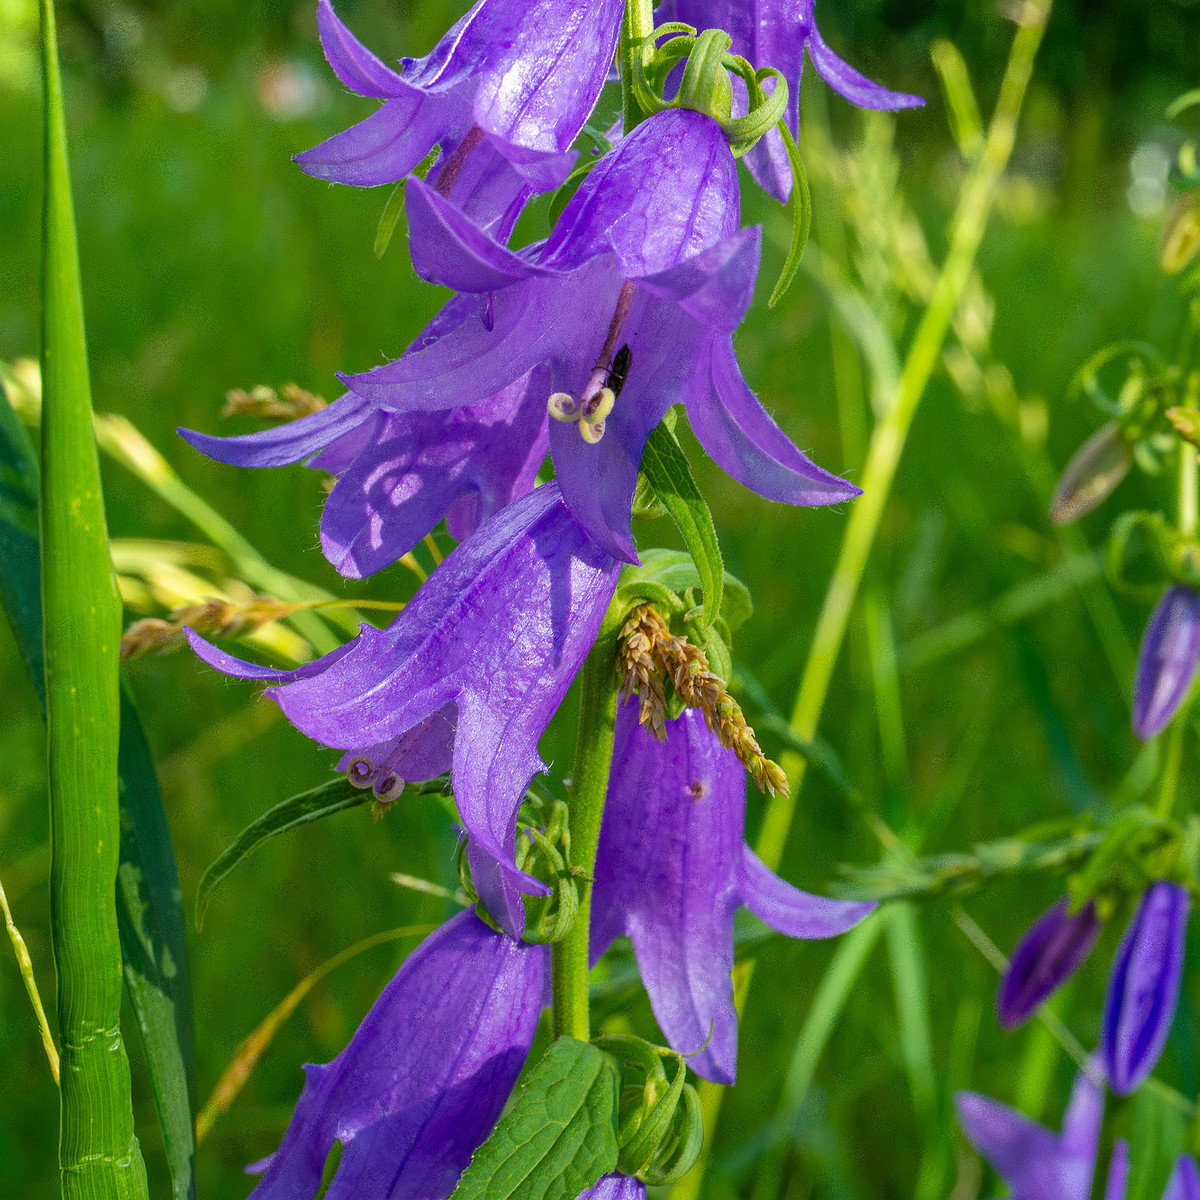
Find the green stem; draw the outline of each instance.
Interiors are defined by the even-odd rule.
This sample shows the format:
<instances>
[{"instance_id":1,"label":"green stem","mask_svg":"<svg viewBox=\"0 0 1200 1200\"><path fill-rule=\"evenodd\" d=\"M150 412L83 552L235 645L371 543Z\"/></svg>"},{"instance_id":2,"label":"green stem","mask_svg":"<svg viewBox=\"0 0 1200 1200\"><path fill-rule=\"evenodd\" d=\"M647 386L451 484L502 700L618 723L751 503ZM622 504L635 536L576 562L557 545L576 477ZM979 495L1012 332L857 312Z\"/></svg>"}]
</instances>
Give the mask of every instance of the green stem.
<instances>
[{"instance_id":1,"label":"green stem","mask_svg":"<svg viewBox=\"0 0 1200 1200\"><path fill-rule=\"evenodd\" d=\"M1197 480L1198 468L1196 448L1186 442L1181 441L1179 446L1180 456L1178 488L1179 488L1178 507L1179 532L1185 537L1191 538L1196 534L1200 516L1198 505Z\"/></svg>"},{"instance_id":2,"label":"green stem","mask_svg":"<svg viewBox=\"0 0 1200 1200\"><path fill-rule=\"evenodd\" d=\"M939 358L950 323L964 293L1015 140L1018 118L1053 0L1024 5L1022 22L1015 35L982 155L965 181L951 225L948 253L908 354L891 404L873 432L862 478L863 493L851 512L837 565L828 587L789 725L797 736L810 742L815 735L850 615L914 415ZM782 758L791 791L775 795L768 806L756 845L758 856L773 870L778 867L786 845L806 767L806 759L791 751ZM694 1167L672 1190L672 1200L693 1200L699 1193L724 1089L702 1080L699 1090L707 1138L703 1154ZM735 990L735 1001L740 1014L754 972L748 969Z\"/></svg>"},{"instance_id":3,"label":"green stem","mask_svg":"<svg viewBox=\"0 0 1200 1200\"><path fill-rule=\"evenodd\" d=\"M653 0L626 0L618 48L619 70L622 92L623 130L627 134L646 117L633 92L632 58L635 46L654 31Z\"/></svg>"},{"instance_id":4,"label":"green stem","mask_svg":"<svg viewBox=\"0 0 1200 1200\"><path fill-rule=\"evenodd\" d=\"M1158 800L1155 807L1155 814L1159 817L1165 819L1169 818L1174 807L1182 758L1187 715L1189 706L1186 702L1172 720L1167 736L1166 752L1160 784Z\"/></svg>"},{"instance_id":5,"label":"green stem","mask_svg":"<svg viewBox=\"0 0 1200 1200\"><path fill-rule=\"evenodd\" d=\"M92 418L79 271L52 0L41 0L44 97L43 382L41 529L51 846L50 897L61 1049L60 1158L62 1193L69 1200L142 1200L147 1194L145 1169L133 1125L129 1067L120 1031L122 967L115 903L119 847L117 761L119 726L118 646L121 628L121 608L109 555Z\"/></svg>"},{"instance_id":6,"label":"green stem","mask_svg":"<svg viewBox=\"0 0 1200 1200\"><path fill-rule=\"evenodd\" d=\"M564 940L552 946L552 1022L555 1036L569 1036L586 1042L589 1037L589 939L592 880L612 757L617 698L616 656L618 623L606 621L581 673L580 709L569 805L572 865L584 875L580 882L578 911L571 931Z\"/></svg>"}]
</instances>

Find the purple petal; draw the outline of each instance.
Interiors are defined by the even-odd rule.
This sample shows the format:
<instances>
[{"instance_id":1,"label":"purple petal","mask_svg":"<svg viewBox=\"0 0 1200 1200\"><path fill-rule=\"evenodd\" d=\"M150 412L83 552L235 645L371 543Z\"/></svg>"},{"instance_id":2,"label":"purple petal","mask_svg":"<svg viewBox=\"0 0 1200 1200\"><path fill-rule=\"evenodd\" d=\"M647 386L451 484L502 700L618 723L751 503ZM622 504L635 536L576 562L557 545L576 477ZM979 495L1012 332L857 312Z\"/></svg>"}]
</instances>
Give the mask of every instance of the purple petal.
<instances>
[{"instance_id":1,"label":"purple petal","mask_svg":"<svg viewBox=\"0 0 1200 1200\"><path fill-rule=\"evenodd\" d=\"M795 938L814 939L836 936L854 927L876 907L875 902L847 902L809 894L787 883L772 872L747 845L743 845L739 867L738 892L740 901L762 921L784 935Z\"/></svg>"},{"instance_id":2,"label":"purple petal","mask_svg":"<svg viewBox=\"0 0 1200 1200\"><path fill-rule=\"evenodd\" d=\"M208 665L230 676L285 685L293 682L318 676L350 651L356 642L349 642L319 659L292 669L273 669L239 659L213 645L189 628L185 627L184 632L193 651Z\"/></svg>"},{"instance_id":3,"label":"purple petal","mask_svg":"<svg viewBox=\"0 0 1200 1200\"><path fill-rule=\"evenodd\" d=\"M272 692L296 727L325 744L347 749L375 745L403 735L430 714L453 702L458 706L452 783L461 816L475 846L495 859L505 874L504 887L544 894L544 886L517 872L513 864L517 810L531 776L543 767L536 745L594 640L616 584L618 564L600 552L571 517L551 483L510 504L448 557L386 631L365 627L346 653L320 676L303 679Z\"/></svg>"},{"instance_id":4,"label":"purple petal","mask_svg":"<svg viewBox=\"0 0 1200 1200\"><path fill-rule=\"evenodd\" d=\"M1155 736L1169 723L1188 693L1200 662L1200 595L1190 587L1177 585L1168 589L1161 598L1146 629L1139 652L1133 702L1133 728L1138 737L1145 739Z\"/></svg>"},{"instance_id":5,"label":"purple petal","mask_svg":"<svg viewBox=\"0 0 1200 1200\"><path fill-rule=\"evenodd\" d=\"M193 447L215 461L243 467L274 467L295 463L319 452L335 440L354 431L374 416L374 408L361 398L349 393L316 412L254 434L225 437L217 437L181 428L176 431Z\"/></svg>"},{"instance_id":6,"label":"purple petal","mask_svg":"<svg viewBox=\"0 0 1200 1200\"><path fill-rule=\"evenodd\" d=\"M387 1197L391 1200L440 1200L450 1194L475 1149L485 1140L512 1090L529 1049L538 1020L546 970L546 949L500 937L468 909L447 922L410 955L364 1019L344 1051L328 1065L306 1067L306 1084L278 1151L266 1162L266 1173L252 1194L255 1200L287 1200L316 1195L326 1159L336 1140L343 1144L341 1160L325 1198Z\"/></svg>"},{"instance_id":7,"label":"purple petal","mask_svg":"<svg viewBox=\"0 0 1200 1200\"><path fill-rule=\"evenodd\" d=\"M1135 1089L1152 1071L1164 1047L1176 1006L1181 982L1189 898L1187 889L1172 882L1158 881L1146 889L1119 948L1110 976L1104 1010L1101 1048L1111 1088L1120 1096Z\"/></svg>"},{"instance_id":8,"label":"purple petal","mask_svg":"<svg viewBox=\"0 0 1200 1200\"><path fill-rule=\"evenodd\" d=\"M338 763L338 770L346 771L354 759L369 761L370 769L357 775L355 781L364 787L369 783L377 793L393 794L397 783L429 780L450 770L457 716L455 706L451 704L435 712L399 737L361 750L347 752Z\"/></svg>"},{"instance_id":9,"label":"purple petal","mask_svg":"<svg viewBox=\"0 0 1200 1200\"><path fill-rule=\"evenodd\" d=\"M1162 1200L1200 1200L1200 1175L1195 1158L1190 1155L1183 1155L1177 1160ZM1106 1195L1105 1200L1111 1200Z\"/></svg>"},{"instance_id":10,"label":"purple petal","mask_svg":"<svg viewBox=\"0 0 1200 1200\"><path fill-rule=\"evenodd\" d=\"M646 1200L647 1193L645 1184L633 1177L616 1174L605 1175L593 1188L581 1192L577 1200Z\"/></svg>"},{"instance_id":11,"label":"purple petal","mask_svg":"<svg viewBox=\"0 0 1200 1200\"><path fill-rule=\"evenodd\" d=\"M1009 1030L1020 1025L1077 970L1092 948L1103 926L1090 899L1076 914L1068 914L1068 898L1064 898L1031 926L1016 948L1000 984L997 999L997 1015L1001 1024Z\"/></svg>"},{"instance_id":12,"label":"purple petal","mask_svg":"<svg viewBox=\"0 0 1200 1200\"><path fill-rule=\"evenodd\" d=\"M712 388L699 389L687 399L689 421L697 438L711 457L730 475L765 498L803 506L839 503L861 494L861 489L817 466L791 443L744 382L729 337L714 337L711 349Z\"/></svg>"},{"instance_id":13,"label":"purple petal","mask_svg":"<svg viewBox=\"0 0 1200 1200\"><path fill-rule=\"evenodd\" d=\"M400 83L400 76L384 64L355 38L336 15L329 0L319 0L317 13L320 38L328 62L342 83L352 90L366 96L382 98L395 94Z\"/></svg>"},{"instance_id":14,"label":"purple petal","mask_svg":"<svg viewBox=\"0 0 1200 1200\"><path fill-rule=\"evenodd\" d=\"M786 203L791 192L793 177L790 162L782 137L777 128L773 128L753 147L741 159L758 185L780 204Z\"/></svg>"},{"instance_id":15,"label":"purple petal","mask_svg":"<svg viewBox=\"0 0 1200 1200\"><path fill-rule=\"evenodd\" d=\"M1105 1186L1104 1200L1125 1200L1129 1170L1129 1150L1127 1140L1118 1137L1114 1143L1109 1163L1108 1175ZM1170 1186L1164 1195L1163 1200L1170 1200Z\"/></svg>"},{"instance_id":16,"label":"purple petal","mask_svg":"<svg viewBox=\"0 0 1200 1200\"><path fill-rule=\"evenodd\" d=\"M923 106L925 101L921 97L892 91L875 83L847 64L832 51L824 41L814 23L806 46L816 70L826 83L846 99L860 107L870 109L895 110Z\"/></svg>"}]
</instances>

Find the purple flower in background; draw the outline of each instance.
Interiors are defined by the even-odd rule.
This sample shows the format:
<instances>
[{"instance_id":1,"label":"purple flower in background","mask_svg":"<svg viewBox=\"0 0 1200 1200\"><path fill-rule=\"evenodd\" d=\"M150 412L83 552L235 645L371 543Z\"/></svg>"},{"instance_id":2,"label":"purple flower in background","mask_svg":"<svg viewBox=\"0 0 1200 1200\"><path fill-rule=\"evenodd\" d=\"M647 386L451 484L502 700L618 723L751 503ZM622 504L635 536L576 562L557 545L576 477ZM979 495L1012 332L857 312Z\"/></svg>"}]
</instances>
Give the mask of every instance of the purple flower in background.
<instances>
[{"instance_id":1,"label":"purple flower in background","mask_svg":"<svg viewBox=\"0 0 1200 1200\"><path fill-rule=\"evenodd\" d=\"M1077 1075L1060 1136L1011 1108L979 1093L959 1092L954 1096L960 1122L969 1139L1011 1188L1011 1200L1089 1200L1105 1100L1102 1089L1085 1071Z\"/></svg>"},{"instance_id":2,"label":"purple flower in background","mask_svg":"<svg viewBox=\"0 0 1200 1200\"><path fill-rule=\"evenodd\" d=\"M542 1004L547 964L546 948L503 938L467 909L436 930L408 957L372 1007L341 1054L325 1066L305 1066L306 1083L278 1151L254 1168L266 1172L252 1194L253 1200L297 1200L317 1194L327 1156L337 1140L343 1152L325 1200L441 1200L450 1195L474 1151L488 1136L513 1088L532 1042Z\"/></svg>"},{"instance_id":3,"label":"purple flower in background","mask_svg":"<svg viewBox=\"0 0 1200 1200\"><path fill-rule=\"evenodd\" d=\"M1121 1096L1135 1089L1153 1069L1163 1049L1176 1008L1182 975L1189 897L1186 887L1170 882L1157 880L1143 894L1113 962L1104 1009L1101 1050L1111 1088Z\"/></svg>"},{"instance_id":4,"label":"purple flower in background","mask_svg":"<svg viewBox=\"0 0 1200 1200\"><path fill-rule=\"evenodd\" d=\"M923 105L923 98L888 90L869 80L834 54L817 29L814 17L814 0L665 0L656 13L657 22L682 21L699 29L717 28L726 30L733 38L731 52L747 59L756 68L772 67L780 71L789 87L789 102L785 119L794 138L798 133L799 89L806 48L820 77L845 99L862 108L895 110ZM758 183L781 202L787 199L793 176L779 130L773 129L745 155L745 162ZM747 106L742 88L742 113Z\"/></svg>"},{"instance_id":5,"label":"purple flower in background","mask_svg":"<svg viewBox=\"0 0 1200 1200\"><path fill-rule=\"evenodd\" d=\"M1031 926L1019 943L1001 980L997 996L997 1015L1001 1024L1010 1030L1021 1024L1076 971L1093 947L1102 927L1093 901L1089 900L1074 915L1068 912L1068 899L1064 898Z\"/></svg>"},{"instance_id":6,"label":"purple flower in background","mask_svg":"<svg viewBox=\"0 0 1200 1200\"><path fill-rule=\"evenodd\" d=\"M281 684L269 691L295 726L323 744L352 751L341 762L353 781L386 797L397 793L405 780L427 779L450 767L457 806L470 838L469 856L475 888L493 918L515 938L524 926L519 893L546 894L546 887L514 867L517 811L532 775L545 769L537 751L538 741L594 641L615 587L620 566L599 550L567 512L555 484L547 484L504 509L450 555L385 631L366 625L356 639L323 658L292 671L276 671L240 661L191 634L192 645L206 662L231 675Z\"/></svg>"},{"instance_id":7,"label":"purple flower in background","mask_svg":"<svg viewBox=\"0 0 1200 1200\"><path fill-rule=\"evenodd\" d=\"M1145 739L1155 736L1169 723L1188 693L1200 662L1200 595L1190 587L1177 585L1168 589L1161 598L1147 626L1139 651L1133 701L1133 728L1138 737Z\"/></svg>"},{"instance_id":8,"label":"purple flower in background","mask_svg":"<svg viewBox=\"0 0 1200 1200\"><path fill-rule=\"evenodd\" d=\"M1200 1200L1200 1175L1195 1158L1190 1155L1182 1155L1177 1161L1164 1194L1163 1200Z\"/></svg>"},{"instance_id":9,"label":"purple flower in background","mask_svg":"<svg viewBox=\"0 0 1200 1200\"><path fill-rule=\"evenodd\" d=\"M630 700L618 711L613 762L596 863L590 950L595 961L619 934L629 934L657 1022L673 1049L692 1056L688 1064L704 1078L731 1084L736 1074L737 1022L732 989L734 912L742 904L777 931L799 939L837 936L859 922L875 905L837 901L801 892L771 873L743 841L746 777L743 767L707 728L701 713L691 709L667 724L667 739L660 743L639 724L637 700Z\"/></svg>"},{"instance_id":10,"label":"purple flower in background","mask_svg":"<svg viewBox=\"0 0 1200 1200\"><path fill-rule=\"evenodd\" d=\"M480 316L469 319L461 306L438 318L410 350L395 362L345 380L354 394L395 413L430 413L489 403L514 420L534 385L501 395L533 372L545 390L550 414L549 441L564 500L592 538L613 556L636 562L629 514L645 439L673 403L686 403L693 431L707 452L734 477L768 499L803 505L834 503L860 494L855 486L818 468L788 440L744 383L731 338L752 297L761 231L741 228L735 162L717 122L695 111L669 110L646 120L597 164L565 209L546 243L516 254L485 235L443 198L415 177L406 186L413 263L422 276L480 298ZM612 363L622 345L632 353L623 387L609 386ZM480 435L478 453L493 454L493 434Z\"/></svg>"},{"instance_id":11,"label":"purple flower in background","mask_svg":"<svg viewBox=\"0 0 1200 1200\"><path fill-rule=\"evenodd\" d=\"M647 1193L645 1184L636 1178L617 1174L611 1174L603 1177L591 1188L581 1193L576 1200L646 1200Z\"/></svg>"},{"instance_id":12,"label":"purple flower in background","mask_svg":"<svg viewBox=\"0 0 1200 1200\"><path fill-rule=\"evenodd\" d=\"M396 181L409 174L436 145L443 152L429 173L430 184L504 241L529 195L559 186L574 164L570 148L596 103L613 58L622 12L621 0L479 0L424 59L401 59L402 72L395 72L360 44L336 16L328 0L319 0L318 20L323 48L334 72L349 89L384 101L380 109L360 123L295 158L305 171L317 177L366 187Z\"/></svg>"}]
</instances>

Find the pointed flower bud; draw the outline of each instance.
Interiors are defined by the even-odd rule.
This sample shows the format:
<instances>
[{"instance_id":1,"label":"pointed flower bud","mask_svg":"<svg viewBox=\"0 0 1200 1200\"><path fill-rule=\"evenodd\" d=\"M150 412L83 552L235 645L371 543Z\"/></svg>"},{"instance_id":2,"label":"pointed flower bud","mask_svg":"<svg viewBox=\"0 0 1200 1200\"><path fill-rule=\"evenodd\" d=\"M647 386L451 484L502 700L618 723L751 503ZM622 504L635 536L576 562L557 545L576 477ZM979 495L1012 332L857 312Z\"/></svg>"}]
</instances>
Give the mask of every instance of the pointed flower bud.
<instances>
[{"instance_id":1,"label":"pointed flower bud","mask_svg":"<svg viewBox=\"0 0 1200 1200\"><path fill-rule=\"evenodd\" d=\"M530 1048L541 1008L547 970L547 950L498 935L467 909L436 930L407 959L379 997L339 1057L324 1066L305 1066L306 1083L278 1151L257 1167L265 1173L252 1194L253 1200L293 1200L318 1194L329 1151L340 1141L343 1150L325 1200L441 1200L450 1195L473 1153L490 1132L510 1094Z\"/></svg>"},{"instance_id":2,"label":"pointed flower bud","mask_svg":"<svg viewBox=\"0 0 1200 1200\"><path fill-rule=\"evenodd\" d=\"M1161 880L1152 884L1143 894L1121 944L1111 970L1104 1009L1101 1050L1110 1085L1119 1096L1134 1090L1153 1070L1165 1044L1178 999L1182 974L1189 896L1187 889L1176 883Z\"/></svg>"},{"instance_id":3,"label":"pointed flower bud","mask_svg":"<svg viewBox=\"0 0 1200 1200\"><path fill-rule=\"evenodd\" d=\"M309 175L365 187L401 180L437 145L443 150L428 180L480 225L505 242L522 207L531 194L560 186L575 161L570 149L596 103L613 58L623 7L617 0L479 0L424 59L402 59L400 73L391 69L357 41L335 14L329 0L319 0L318 21L323 48L334 72L352 90L384 101L380 109L360 123L295 158Z\"/></svg>"},{"instance_id":4,"label":"pointed flower bud","mask_svg":"<svg viewBox=\"0 0 1200 1200\"><path fill-rule=\"evenodd\" d=\"M1190 1155L1183 1155L1177 1160L1162 1200L1200 1200L1200 1172L1195 1158Z\"/></svg>"},{"instance_id":5,"label":"pointed flower bud","mask_svg":"<svg viewBox=\"0 0 1200 1200\"><path fill-rule=\"evenodd\" d=\"M957 1092L955 1102L961 1124L969 1139L1009 1186L1011 1200L1089 1200L1104 1109L1104 1090L1083 1070L1077 1075L1060 1136L1011 1108L979 1093Z\"/></svg>"},{"instance_id":6,"label":"pointed flower bud","mask_svg":"<svg viewBox=\"0 0 1200 1200\"><path fill-rule=\"evenodd\" d=\"M1033 924L1016 947L1000 984L997 996L997 1014L1000 1024L1009 1029L1019 1026L1074 973L1090 952L1102 928L1094 902L1090 900L1072 915L1068 910L1069 901L1065 897Z\"/></svg>"},{"instance_id":7,"label":"pointed flower bud","mask_svg":"<svg viewBox=\"0 0 1200 1200\"><path fill-rule=\"evenodd\" d=\"M1167 589L1160 600L1146 628L1139 651L1133 699L1132 720L1134 733L1144 740L1155 736L1165 728L1186 698L1200 663L1200 595L1187 585L1176 585Z\"/></svg>"},{"instance_id":8,"label":"pointed flower bud","mask_svg":"<svg viewBox=\"0 0 1200 1200\"><path fill-rule=\"evenodd\" d=\"M1116 488L1127 475L1133 463L1133 451L1116 422L1109 422L1088 438L1073 455L1055 489L1050 505L1050 517L1055 524L1064 525L1072 523L1098 507Z\"/></svg>"},{"instance_id":9,"label":"pointed flower bud","mask_svg":"<svg viewBox=\"0 0 1200 1200\"><path fill-rule=\"evenodd\" d=\"M665 726L666 741L659 741L640 724L637 699L625 702L618 711L611 776L598 849L592 910L591 953L595 961L621 933L630 936L656 1019L672 1048L689 1057L689 1066L704 1078L731 1084L736 1073L737 1019L732 993L733 917L741 904L777 931L797 938L823 938L846 932L870 912L874 904L842 902L804 893L774 875L743 841L747 774L732 752L723 748L698 711L689 709Z\"/></svg>"}]
</instances>

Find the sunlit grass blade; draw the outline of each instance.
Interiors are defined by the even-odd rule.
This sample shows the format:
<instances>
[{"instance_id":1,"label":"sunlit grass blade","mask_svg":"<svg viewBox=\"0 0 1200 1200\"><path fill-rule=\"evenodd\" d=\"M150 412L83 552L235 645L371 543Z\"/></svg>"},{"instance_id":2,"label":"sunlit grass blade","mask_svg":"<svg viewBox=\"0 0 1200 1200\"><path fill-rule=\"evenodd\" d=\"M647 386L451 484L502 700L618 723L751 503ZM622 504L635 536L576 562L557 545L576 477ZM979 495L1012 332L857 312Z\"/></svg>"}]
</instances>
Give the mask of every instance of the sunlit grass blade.
<instances>
[{"instance_id":1,"label":"sunlit grass blade","mask_svg":"<svg viewBox=\"0 0 1200 1200\"><path fill-rule=\"evenodd\" d=\"M21 975L37 1021L42 1042L55 1083L60 1083L60 1057L47 1021L44 1007L33 971L33 967L26 943L14 921L3 886L0 883L0 907Z\"/></svg>"},{"instance_id":2,"label":"sunlit grass blade","mask_svg":"<svg viewBox=\"0 0 1200 1200\"><path fill-rule=\"evenodd\" d=\"M109 556L91 408L78 261L52 0L41 0L44 101L44 193L42 287L42 369L44 392L42 437L41 548L51 845L50 893L61 1051L59 1158L63 1196L69 1200L147 1197L146 1173L133 1123L129 1066L120 1034L121 958L114 893L119 859L118 784L120 603Z\"/></svg>"}]
</instances>

